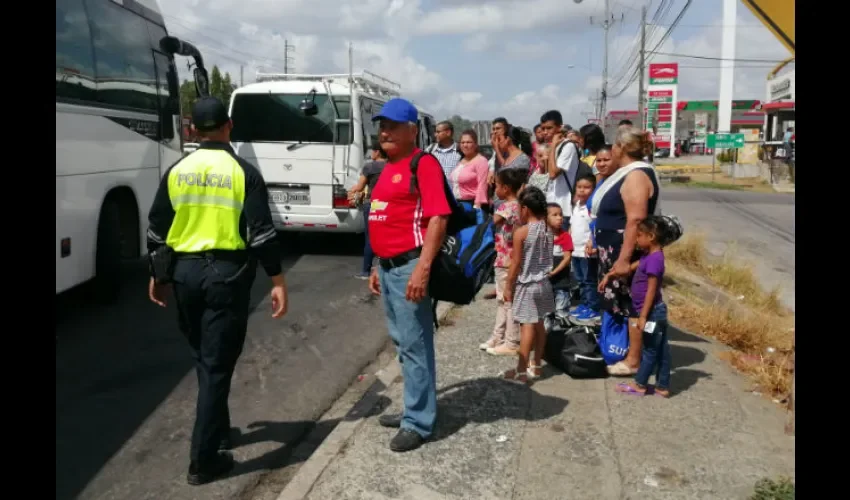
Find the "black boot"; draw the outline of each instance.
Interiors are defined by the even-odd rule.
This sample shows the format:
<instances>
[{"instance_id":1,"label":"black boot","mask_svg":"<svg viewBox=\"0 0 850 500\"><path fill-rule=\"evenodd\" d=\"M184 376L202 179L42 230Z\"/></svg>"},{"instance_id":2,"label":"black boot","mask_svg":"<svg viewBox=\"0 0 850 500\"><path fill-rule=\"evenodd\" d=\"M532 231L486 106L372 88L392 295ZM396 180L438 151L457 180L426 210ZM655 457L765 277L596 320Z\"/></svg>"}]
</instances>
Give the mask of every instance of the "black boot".
<instances>
[{"instance_id":1,"label":"black boot","mask_svg":"<svg viewBox=\"0 0 850 500\"><path fill-rule=\"evenodd\" d=\"M407 429L401 429L391 441L390 444L390 450L397 452L404 452L413 450L419 448L424 442L426 440L414 431Z\"/></svg>"},{"instance_id":2,"label":"black boot","mask_svg":"<svg viewBox=\"0 0 850 500\"><path fill-rule=\"evenodd\" d=\"M240 434L239 428L229 428L224 432L224 436L220 439L219 450L228 451L233 449L234 441L237 441Z\"/></svg>"},{"instance_id":3,"label":"black boot","mask_svg":"<svg viewBox=\"0 0 850 500\"><path fill-rule=\"evenodd\" d=\"M379 424L384 427L395 428L399 428L401 423L402 417L402 413L396 414L389 414L381 415L378 420Z\"/></svg>"},{"instance_id":4,"label":"black boot","mask_svg":"<svg viewBox=\"0 0 850 500\"><path fill-rule=\"evenodd\" d=\"M211 459L202 463L194 462L190 464L187 480L188 484L193 485L200 485L205 484L217 479L231 471L234 466L233 456L226 452L220 452Z\"/></svg>"}]
</instances>

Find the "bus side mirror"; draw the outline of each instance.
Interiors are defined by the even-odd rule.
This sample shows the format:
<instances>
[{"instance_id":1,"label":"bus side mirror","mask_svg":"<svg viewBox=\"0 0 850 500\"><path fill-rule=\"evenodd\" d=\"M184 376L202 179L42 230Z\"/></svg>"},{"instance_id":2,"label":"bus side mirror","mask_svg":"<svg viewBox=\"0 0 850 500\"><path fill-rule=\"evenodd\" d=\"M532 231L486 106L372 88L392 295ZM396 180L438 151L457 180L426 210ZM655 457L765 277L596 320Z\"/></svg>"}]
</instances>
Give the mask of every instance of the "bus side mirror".
<instances>
[{"instance_id":1,"label":"bus side mirror","mask_svg":"<svg viewBox=\"0 0 850 500\"><path fill-rule=\"evenodd\" d=\"M198 97L204 97L209 96L209 78L207 73L204 68L196 67L193 71L195 86Z\"/></svg>"}]
</instances>

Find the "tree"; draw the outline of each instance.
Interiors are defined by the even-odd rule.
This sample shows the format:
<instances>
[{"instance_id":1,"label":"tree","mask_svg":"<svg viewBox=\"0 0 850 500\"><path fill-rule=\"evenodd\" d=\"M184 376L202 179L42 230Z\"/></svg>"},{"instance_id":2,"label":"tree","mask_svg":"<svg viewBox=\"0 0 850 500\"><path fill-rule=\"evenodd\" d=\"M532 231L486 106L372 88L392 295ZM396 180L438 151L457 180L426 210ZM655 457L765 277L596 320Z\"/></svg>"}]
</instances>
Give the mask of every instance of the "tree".
<instances>
[{"instance_id":1,"label":"tree","mask_svg":"<svg viewBox=\"0 0 850 500\"><path fill-rule=\"evenodd\" d=\"M183 116L190 116L191 114L192 107L197 99L196 91L194 82L184 80L180 87L179 93L180 95L180 108Z\"/></svg>"},{"instance_id":2,"label":"tree","mask_svg":"<svg viewBox=\"0 0 850 500\"><path fill-rule=\"evenodd\" d=\"M222 100L225 104L229 103L234 87L231 81L231 77L229 73L225 73L225 75L222 81Z\"/></svg>"},{"instance_id":3,"label":"tree","mask_svg":"<svg viewBox=\"0 0 850 500\"><path fill-rule=\"evenodd\" d=\"M467 129L472 128L472 121L464 118L459 115L454 115L446 120L451 122L453 126L454 130L454 139L456 142L460 140L460 136L463 131Z\"/></svg>"},{"instance_id":4,"label":"tree","mask_svg":"<svg viewBox=\"0 0 850 500\"><path fill-rule=\"evenodd\" d=\"M230 74L226 72L223 77L221 72L217 66L213 66L210 76L209 87L210 95L216 97L226 104L229 103L234 88ZM181 110L184 116L190 116L192 107L197 99L197 96L194 82L188 80L184 80L180 87L180 98Z\"/></svg>"},{"instance_id":5,"label":"tree","mask_svg":"<svg viewBox=\"0 0 850 500\"><path fill-rule=\"evenodd\" d=\"M209 87L210 95L221 99L223 94L223 80L222 75L217 65L214 65L211 72L210 77L210 83Z\"/></svg>"}]
</instances>

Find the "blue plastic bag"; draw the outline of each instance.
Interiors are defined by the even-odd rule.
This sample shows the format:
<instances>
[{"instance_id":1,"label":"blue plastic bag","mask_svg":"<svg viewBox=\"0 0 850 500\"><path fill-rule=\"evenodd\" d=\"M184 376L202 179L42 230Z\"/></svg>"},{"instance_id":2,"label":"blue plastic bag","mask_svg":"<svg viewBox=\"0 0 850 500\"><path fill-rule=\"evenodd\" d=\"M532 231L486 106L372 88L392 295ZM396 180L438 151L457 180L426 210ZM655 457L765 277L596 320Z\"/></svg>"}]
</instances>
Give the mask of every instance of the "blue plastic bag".
<instances>
[{"instance_id":1,"label":"blue plastic bag","mask_svg":"<svg viewBox=\"0 0 850 500\"><path fill-rule=\"evenodd\" d=\"M606 364L611 365L617 363L625 358L629 348L628 323L628 318L621 315L611 314L605 310L602 315L599 339L599 345Z\"/></svg>"}]
</instances>

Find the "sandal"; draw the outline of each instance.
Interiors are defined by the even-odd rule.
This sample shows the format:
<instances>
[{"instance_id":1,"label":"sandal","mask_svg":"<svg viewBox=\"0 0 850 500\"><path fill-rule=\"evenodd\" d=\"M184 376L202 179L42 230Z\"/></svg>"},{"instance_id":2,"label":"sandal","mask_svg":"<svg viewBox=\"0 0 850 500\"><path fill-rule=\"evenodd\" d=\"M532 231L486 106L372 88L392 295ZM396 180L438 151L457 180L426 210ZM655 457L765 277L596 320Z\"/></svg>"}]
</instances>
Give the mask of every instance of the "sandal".
<instances>
[{"instance_id":1,"label":"sandal","mask_svg":"<svg viewBox=\"0 0 850 500\"><path fill-rule=\"evenodd\" d=\"M609 375L616 376L624 377L633 376L637 373L637 370L630 367L623 361L619 361L613 365L609 365L607 368Z\"/></svg>"},{"instance_id":2,"label":"sandal","mask_svg":"<svg viewBox=\"0 0 850 500\"><path fill-rule=\"evenodd\" d=\"M669 389L660 389L656 387L656 388L653 389L653 394L664 398L668 398L670 397L670 393Z\"/></svg>"},{"instance_id":3,"label":"sandal","mask_svg":"<svg viewBox=\"0 0 850 500\"><path fill-rule=\"evenodd\" d=\"M536 365L529 363L527 370L527 374L528 378L533 380L541 377L542 373L541 374L542 365Z\"/></svg>"},{"instance_id":4,"label":"sandal","mask_svg":"<svg viewBox=\"0 0 850 500\"><path fill-rule=\"evenodd\" d=\"M642 390L635 386L630 383L618 383L615 387L615 392L623 394L633 395L638 396L643 396L647 394L647 389L645 388Z\"/></svg>"},{"instance_id":5,"label":"sandal","mask_svg":"<svg viewBox=\"0 0 850 500\"><path fill-rule=\"evenodd\" d=\"M518 373L516 369L511 369L500 372L498 376L502 379L514 383L527 385L529 382L528 373Z\"/></svg>"}]
</instances>

